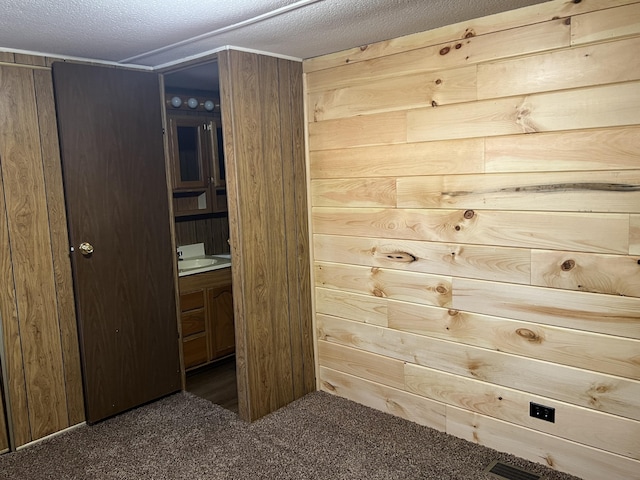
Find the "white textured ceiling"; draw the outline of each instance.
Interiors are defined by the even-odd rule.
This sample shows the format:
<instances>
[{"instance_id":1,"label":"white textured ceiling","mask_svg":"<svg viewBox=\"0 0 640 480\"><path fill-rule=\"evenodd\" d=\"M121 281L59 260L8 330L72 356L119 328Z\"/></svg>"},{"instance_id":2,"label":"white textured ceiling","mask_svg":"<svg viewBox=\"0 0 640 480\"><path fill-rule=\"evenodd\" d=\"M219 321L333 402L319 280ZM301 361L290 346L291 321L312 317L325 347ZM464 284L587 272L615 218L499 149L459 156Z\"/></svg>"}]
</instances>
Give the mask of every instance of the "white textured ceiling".
<instances>
[{"instance_id":1,"label":"white textured ceiling","mask_svg":"<svg viewBox=\"0 0 640 480\"><path fill-rule=\"evenodd\" d=\"M3 0L0 18L0 50L18 51L151 67L167 66L188 58L198 57L226 46L232 46L303 59L379 41L537 3L545 0L229 0L182 0L178 1L156 0Z\"/></svg>"}]
</instances>

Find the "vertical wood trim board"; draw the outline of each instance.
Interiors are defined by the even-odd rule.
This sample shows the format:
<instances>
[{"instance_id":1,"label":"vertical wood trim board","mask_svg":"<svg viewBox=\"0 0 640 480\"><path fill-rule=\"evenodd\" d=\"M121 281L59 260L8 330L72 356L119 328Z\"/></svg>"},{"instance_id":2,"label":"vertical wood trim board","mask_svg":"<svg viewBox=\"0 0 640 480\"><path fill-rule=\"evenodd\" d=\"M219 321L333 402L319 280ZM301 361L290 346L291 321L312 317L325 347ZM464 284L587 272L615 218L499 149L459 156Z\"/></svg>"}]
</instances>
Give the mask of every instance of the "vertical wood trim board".
<instances>
[{"instance_id":1,"label":"vertical wood trim board","mask_svg":"<svg viewBox=\"0 0 640 480\"><path fill-rule=\"evenodd\" d=\"M8 234L8 228L4 197L4 190L2 182L2 171L0 167L0 283L3 287L0 291L0 339L3 343L0 347L0 363L0 375L3 379L1 383L3 390L9 383L7 373L10 367L16 363L12 357L9 349L12 343L12 330L11 325L15 323L16 314L15 309L15 293L13 289L12 272ZM5 391L0 406L0 452L9 449L8 426L6 412L6 400L11 401L16 398L10 390ZM3 159L0 154L0 166Z\"/></svg>"},{"instance_id":2,"label":"vertical wood trim board","mask_svg":"<svg viewBox=\"0 0 640 480\"><path fill-rule=\"evenodd\" d=\"M245 319L245 285L243 280L244 264L241 247L243 243L243 233L240 226L243 221L239 207L239 194L236 152L239 148L236 144L236 131L235 116L231 114L234 108L234 82L231 69L236 68L232 63L229 52L223 52L218 58L220 80L222 123L225 153L225 168L227 180L227 196L229 208L228 216L230 249L234 259L232 270L234 317L236 344L235 356L239 415L244 419L250 419L252 415L252 408L249 399L250 393L247 358L247 329Z\"/></svg>"},{"instance_id":3,"label":"vertical wood trim board","mask_svg":"<svg viewBox=\"0 0 640 480\"><path fill-rule=\"evenodd\" d=\"M298 225L307 223L307 210L301 192L306 192L302 145L302 110L291 106L294 98L302 99L299 84L302 80L301 67L293 62L231 50L223 53L220 60L222 99L229 107L221 110L233 112L223 117L227 150L226 160L230 176L229 204L237 206L229 211L234 258L241 257L243 262L234 264L234 300L236 304L236 324L241 323L237 340L245 343L241 348L243 374L246 379L246 406L239 412L246 420L255 420L286 404L313 389L314 375L310 326L310 282L299 259L307 259L308 240L303 230L300 234ZM235 283L240 284L241 298L236 297ZM232 131L230 136L225 133L230 127Z\"/></svg>"},{"instance_id":4,"label":"vertical wood trim board","mask_svg":"<svg viewBox=\"0 0 640 480\"><path fill-rule=\"evenodd\" d=\"M45 181L50 232L53 251L53 260L58 312L64 364L65 384L68 406L69 426L75 425L85 420L84 401L75 308L71 269L68 254L68 236L61 168L51 73L46 70L36 70L34 73Z\"/></svg>"},{"instance_id":5,"label":"vertical wood trim board","mask_svg":"<svg viewBox=\"0 0 640 480\"><path fill-rule=\"evenodd\" d=\"M551 1L537 5L304 61L310 180L309 188L320 389L494 448L524 457L589 480L636 478L639 460L640 326L640 72L635 54L640 44L638 0ZM530 401L556 406L556 423L542 422L527 415Z\"/></svg>"}]
</instances>

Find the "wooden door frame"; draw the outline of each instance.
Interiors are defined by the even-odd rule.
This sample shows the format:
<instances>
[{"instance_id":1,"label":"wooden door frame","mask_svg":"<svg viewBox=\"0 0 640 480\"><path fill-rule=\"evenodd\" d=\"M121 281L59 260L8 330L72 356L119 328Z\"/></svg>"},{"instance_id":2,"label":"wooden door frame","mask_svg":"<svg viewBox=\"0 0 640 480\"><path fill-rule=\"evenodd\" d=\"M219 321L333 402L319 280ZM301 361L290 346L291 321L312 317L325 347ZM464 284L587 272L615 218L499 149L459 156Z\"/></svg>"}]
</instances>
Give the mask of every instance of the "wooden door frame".
<instances>
[{"instance_id":1,"label":"wooden door frame","mask_svg":"<svg viewBox=\"0 0 640 480\"><path fill-rule=\"evenodd\" d=\"M173 202L172 177L173 171L172 152L169 140L169 121L166 109L164 75L158 74L159 78L161 109L161 114L164 134L163 138L165 157L165 166L167 185L167 195L169 210L169 226L170 230L172 251L177 252L175 221ZM183 338L180 306L179 275L177 260L173 265L175 308L175 315L178 333L179 364L180 366L181 388L183 392L186 388L186 380L182 336Z\"/></svg>"}]
</instances>

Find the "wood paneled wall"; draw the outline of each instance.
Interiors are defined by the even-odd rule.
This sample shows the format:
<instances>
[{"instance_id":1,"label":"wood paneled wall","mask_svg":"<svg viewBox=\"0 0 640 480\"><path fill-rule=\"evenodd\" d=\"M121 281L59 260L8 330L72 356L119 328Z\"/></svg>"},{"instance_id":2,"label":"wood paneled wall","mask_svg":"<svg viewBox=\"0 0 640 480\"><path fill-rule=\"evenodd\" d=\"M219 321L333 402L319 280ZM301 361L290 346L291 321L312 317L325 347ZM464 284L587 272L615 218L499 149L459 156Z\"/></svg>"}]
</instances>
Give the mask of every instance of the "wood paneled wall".
<instances>
[{"instance_id":1,"label":"wood paneled wall","mask_svg":"<svg viewBox=\"0 0 640 480\"><path fill-rule=\"evenodd\" d=\"M236 360L238 375L239 414L246 420L254 420L290 402L315 389L309 253L307 193L304 155L304 129L302 67L301 63L232 50L218 54L224 135L231 252L234 262L232 270L236 333Z\"/></svg>"},{"instance_id":2,"label":"wood paneled wall","mask_svg":"<svg viewBox=\"0 0 640 480\"><path fill-rule=\"evenodd\" d=\"M49 59L9 54L3 54L0 70L0 193L0 302L9 389L6 395L10 404L15 445L19 446L84 421L84 410L75 311L68 251L68 242L51 74L47 68L31 68L23 65L47 65Z\"/></svg>"},{"instance_id":3,"label":"wood paneled wall","mask_svg":"<svg viewBox=\"0 0 640 480\"><path fill-rule=\"evenodd\" d=\"M589 479L640 479L640 236L640 2L619 0L570 2L559 0L305 61L317 339L320 387L324 390L449 433ZM555 407L555 424L529 417L529 401Z\"/></svg>"},{"instance_id":4,"label":"wood paneled wall","mask_svg":"<svg viewBox=\"0 0 640 480\"><path fill-rule=\"evenodd\" d=\"M201 217L192 217L188 219L178 219L175 223L175 237L177 246L186 245L197 243L204 243L205 251L206 255L211 255L223 253L229 253L230 247L228 242L229 236L228 216L225 214L214 214Z\"/></svg>"}]
</instances>

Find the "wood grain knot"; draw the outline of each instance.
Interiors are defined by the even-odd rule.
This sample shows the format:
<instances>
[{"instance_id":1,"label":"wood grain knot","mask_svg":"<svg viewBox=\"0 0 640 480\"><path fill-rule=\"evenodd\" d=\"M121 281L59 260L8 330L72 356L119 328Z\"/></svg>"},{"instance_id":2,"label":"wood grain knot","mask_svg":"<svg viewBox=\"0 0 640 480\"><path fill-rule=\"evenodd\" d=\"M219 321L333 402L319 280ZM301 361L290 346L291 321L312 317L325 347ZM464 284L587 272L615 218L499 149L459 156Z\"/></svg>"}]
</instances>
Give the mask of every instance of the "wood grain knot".
<instances>
[{"instance_id":1,"label":"wood grain knot","mask_svg":"<svg viewBox=\"0 0 640 480\"><path fill-rule=\"evenodd\" d=\"M531 113L531 112L528 108L524 107L518 109L517 120L520 121L527 118Z\"/></svg>"},{"instance_id":2,"label":"wood grain knot","mask_svg":"<svg viewBox=\"0 0 640 480\"><path fill-rule=\"evenodd\" d=\"M543 342L543 338L530 329L522 328L520 328L516 330L517 335L521 336L522 337L532 343L537 343L539 344Z\"/></svg>"},{"instance_id":3,"label":"wood grain knot","mask_svg":"<svg viewBox=\"0 0 640 480\"><path fill-rule=\"evenodd\" d=\"M571 25L571 17L567 17L569 18L565 19L564 24L568 26ZM578 3L577 1L576 3Z\"/></svg>"},{"instance_id":4,"label":"wood grain knot","mask_svg":"<svg viewBox=\"0 0 640 480\"><path fill-rule=\"evenodd\" d=\"M562 263L561 268L562 271L569 271L575 267L575 261L571 259L570 260L566 260L566 261Z\"/></svg>"},{"instance_id":5,"label":"wood grain knot","mask_svg":"<svg viewBox=\"0 0 640 480\"><path fill-rule=\"evenodd\" d=\"M321 118L322 114L324 114L324 108L317 105L316 105L314 109L314 122L318 122Z\"/></svg>"},{"instance_id":6,"label":"wood grain knot","mask_svg":"<svg viewBox=\"0 0 640 480\"><path fill-rule=\"evenodd\" d=\"M475 36L475 32L473 30L469 30L465 33L464 38L470 38Z\"/></svg>"},{"instance_id":7,"label":"wood grain knot","mask_svg":"<svg viewBox=\"0 0 640 480\"><path fill-rule=\"evenodd\" d=\"M436 288L436 292L440 294L447 294L448 292L448 288L442 285L438 285Z\"/></svg>"},{"instance_id":8,"label":"wood grain knot","mask_svg":"<svg viewBox=\"0 0 640 480\"><path fill-rule=\"evenodd\" d=\"M597 397L593 396L589 396L589 403L592 407L597 408L601 408L601 404L602 405L600 401Z\"/></svg>"},{"instance_id":9,"label":"wood grain knot","mask_svg":"<svg viewBox=\"0 0 640 480\"><path fill-rule=\"evenodd\" d=\"M360 51L365 51L368 47L368 45L362 45L364 46L360 46Z\"/></svg>"},{"instance_id":10,"label":"wood grain knot","mask_svg":"<svg viewBox=\"0 0 640 480\"><path fill-rule=\"evenodd\" d=\"M412 262L417 261L417 257L409 253L405 252L393 252L385 254L386 259L397 262L408 263Z\"/></svg>"},{"instance_id":11,"label":"wood grain knot","mask_svg":"<svg viewBox=\"0 0 640 480\"><path fill-rule=\"evenodd\" d=\"M461 229L462 228L458 225L457 224L454 228L456 231L460 231Z\"/></svg>"},{"instance_id":12,"label":"wood grain knot","mask_svg":"<svg viewBox=\"0 0 640 480\"><path fill-rule=\"evenodd\" d=\"M431 106L433 107L437 107L438 105L436 101L435 100L431 102Z\"/></svg>"},{"instance_id":13,"label":"wood grain knot","mask_svg":"<svg viewBox=\"0 0 640 480\"><path fill-rule=\"evenodd\" d=\"M459 310L449 309L447 313L448 313L449 316L455 316L459 314Z\"/></svg>"},{"instance_id":14,"label":"wood grain knot","mask_svg":"<svg viewBox=\"0 0 640 480\"><path fill-rule=\"evenodd\" d=\"M601 384L596 386L591 390L601 394L603 394L608 392L613 389L609 386L611 385Z\"/></svg>"},{"instance_id":15,"label":"wood grain knot","mask_svg":"<svg viewBox=\"0 0 640 480\"><path fill-rule=\"evenodd\" d=\"M385 402L390 411L404 410L403 409L400 404L399 404L393 400L386 397Z\"/></svg>"},{"instance_id":16,"label":"wood grain knot","mask_svg":"<svg viewBox=\"0 0 640 480\"><path fill-rule=\"evenodd\" d=\"M385 298L386 296L386 295L382 289L375 287L372 291L373 295L380 298Z\"/></svg>"},{"instance_id":17,"label":"wood grain knot","mask_svg":"<svg viewBox=\"0 0 640 480\"><path fill-rule=\"evenodd\" d=\"M442 84L442 80L440 79L436 79L435 81L436 85L438 85Z\"/></svg>"},{"instance_id":18,"label":"wood grain knot","mask_svg":"<svg viewBox=\"0 0 640 480\"><path fill-rule=\"evenodd\" d=\"M440 55L445 55L449 53L450 49L448 46L443 48L439 51Z\"/></svg>"},{"instance_id":19,"label":"wood grain knot","mask_svg":"<svg viewBox=\"0 0 640 480\"><path fill-rule=\"evenodd\" d=\"M469 219L473 218L475 214L474 210L466 210L464 213L464 217L465 219Z\"/></svg>"},{"instance_id":20,"label":"wood grain knot","mask_svg":"<svg viewBox=\"0 0 640 480\"><path fill-rule=\"evenodd\" d=\"M322 382L324 388L325 388L328 390L335 392L336 390L336 389L333 385L328 382L324 381L325 382Z\"/></svg>"},{"instance_id":21,"label":"wood grain knot","mask_svg":"<svg viewBox=\"0 0 640 480\"><path fill-rule=\"evenodd\" d=\"M375 275L380 272L380 268L378 267L372 267L371 270L372 275Z\"/></svg>"},{"instance_id":22,"label":"wood grain knot","mask_svg":"<svg viewBox=\"0 0 640 480\"><path fill-rule=\"evenodd\" d=\"M471 375L476 378L480 378L480 374L479 371L483 366L483 365L480 361L474 360L470 360L468 364L468 370Z\"/></svg>"},{"instance_id":23,"label":"wood grain knot","mask_svg":"<svg viewBox=\"0 0 640 480\"><path fill-rule=\"evenodd\" d=\"M455 45L455 49L460 49L462 46L463 45L459 43Z\"/></svg>"}]
</instances>

